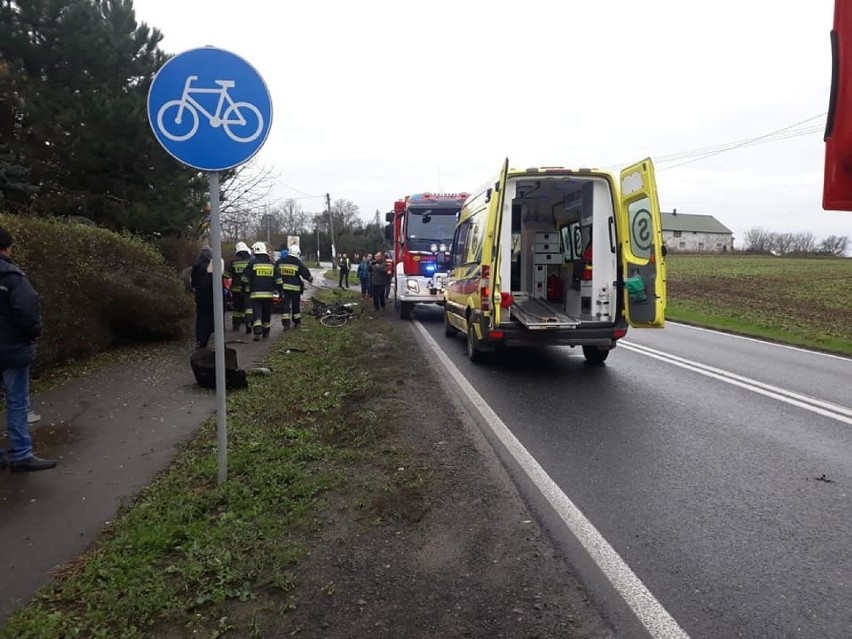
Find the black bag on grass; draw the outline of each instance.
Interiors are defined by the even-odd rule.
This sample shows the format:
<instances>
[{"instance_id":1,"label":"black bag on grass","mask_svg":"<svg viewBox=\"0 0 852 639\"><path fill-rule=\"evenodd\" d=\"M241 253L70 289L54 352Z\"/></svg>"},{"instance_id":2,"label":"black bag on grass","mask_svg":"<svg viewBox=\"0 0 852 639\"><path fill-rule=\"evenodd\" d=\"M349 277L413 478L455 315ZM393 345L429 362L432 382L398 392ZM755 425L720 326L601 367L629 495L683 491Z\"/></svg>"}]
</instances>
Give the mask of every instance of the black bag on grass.
<instances>
[{"instance_id":1,"label":"black bag on grass","mask_svg":"<svg viewBox=\"0 0 852 639\"><path fill-rule=\"evenodd\" d=\"M190 363L197 383L204 388L215 389L216 385L215 372L215 351L207 348L197 349L192 355ZM246 371L239 369L237 361L237 354L235 349L226 347L225 356L226 389L248 388Z\"/></svg>"}]
</instances>

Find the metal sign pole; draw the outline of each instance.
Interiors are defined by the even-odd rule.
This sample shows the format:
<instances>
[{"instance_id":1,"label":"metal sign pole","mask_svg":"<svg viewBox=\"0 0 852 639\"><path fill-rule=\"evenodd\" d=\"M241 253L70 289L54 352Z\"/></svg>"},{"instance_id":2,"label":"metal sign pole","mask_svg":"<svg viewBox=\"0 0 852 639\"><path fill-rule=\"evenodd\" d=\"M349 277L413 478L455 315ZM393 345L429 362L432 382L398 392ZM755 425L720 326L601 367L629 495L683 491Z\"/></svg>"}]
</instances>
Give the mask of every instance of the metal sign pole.
<instances>
[{"instance_id":1,"label":"metal sign pole","mask_svg":"<svg viewBox=\"0 0 852 639\"><path fill-rule=\"evenodd\" d=\"M229 170L248 162L263 147L271 128L273 112L270 93L262 77L246 60L226 50L209 46L189 50L170 58L156 73L148 92L147 115L154 135L166 151L180 162L207 175L210 189L210 224L213 261L214 331L218 472L218 482L221 486L227 479L227 443L223 273L220 209L220 172ZM215 113L210 113L193 98L193 94L215 94L219 96Z\"/></svg>"},{"instance_id":2,"label":"metal sign pole","mask_svg":"<svg viewBox=\"0 0 852 639\"><path fill-rule=\"evenodd\" d=\"M219 173L214 171L208 173L211 209L210 217L211 229L211 240L213 260L214 329L216 397L217 441L218 465L218 484L222 485L227 479L227 440L225 351L224 326L223 271L221 240L219 190Z\"/></svg>"}]
</instances>

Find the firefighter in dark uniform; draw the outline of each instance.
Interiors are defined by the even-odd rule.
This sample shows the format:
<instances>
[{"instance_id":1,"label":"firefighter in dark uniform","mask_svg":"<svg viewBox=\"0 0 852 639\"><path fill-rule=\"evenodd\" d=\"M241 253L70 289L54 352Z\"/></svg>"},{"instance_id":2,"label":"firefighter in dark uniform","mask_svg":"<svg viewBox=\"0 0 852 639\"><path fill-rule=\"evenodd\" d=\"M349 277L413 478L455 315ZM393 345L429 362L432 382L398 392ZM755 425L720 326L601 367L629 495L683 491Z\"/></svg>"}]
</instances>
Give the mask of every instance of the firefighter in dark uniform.
<instances>
[{"instance_id":1,"label":"firefighter in dark uniform","mask_svg":"<svg viewBox=\"0 0 852 639\"><path fill-rule=\"evenodd\" d=\"M228 266L225 276L231 279L232 304L233 304L232 319L233 330L238 330L245 324L247 334L252 333L252 309L250 301L244 291L243 274L252 257L249 247L243 242L237 242L235 249L235 256Z\"/></svg>"},{"instance_id":2,"label":"firefighter in dark uniform","mask_svg":"<svg viewBox=\"0 0 852 639\"><path fill-rule=\"evenodd\" d=\"M312 283L312 276L309 270L300 259L300 248L295 244L288 249L285 245L281 247L280 256L275 265L276 283L281 293L283 301L282 324L285 330L289 328L291 323L296 327L300 326L301 318L301 293L303 289L302 279Z\"/></svg>"},{"instance_id":3,"label":"firefighter in dark uniform","mask_svg":"<svg viewBox=\"0 0 852 639\"><path fill-rule=\"evenodd\" d=\"M265 338L269 336L271 328L272 305L276 285L275 266L269 256L265 243L257 241L252 247L254 256L244 271L242 280L244 286L243 293L248 296L251 302L253 312L252 319L253 325L254 341L259 341L262 335Z\"/></svg>"}]
</instances>

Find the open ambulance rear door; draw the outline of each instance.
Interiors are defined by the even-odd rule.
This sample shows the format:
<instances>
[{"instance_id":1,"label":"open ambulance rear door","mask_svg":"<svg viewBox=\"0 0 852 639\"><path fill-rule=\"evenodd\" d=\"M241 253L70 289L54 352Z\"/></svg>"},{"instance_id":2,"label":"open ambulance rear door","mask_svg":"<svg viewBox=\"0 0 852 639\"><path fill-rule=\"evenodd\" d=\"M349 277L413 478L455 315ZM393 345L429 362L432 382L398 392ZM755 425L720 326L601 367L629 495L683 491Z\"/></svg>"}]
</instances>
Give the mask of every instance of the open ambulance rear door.
<instances>
[{"instance_id":1,"label":"open ambulance rear door","mask_svg":"<svg viewBox=\"0 0 852 639\"><path fill-rule=\"evenodd\" d=\"M648 158L624 169L621 173L620 201L617 214L618 235L621 252L624 284L623 289L625 314L628 324L634 328L663 327L666 301L665 263L662 236L661 219L652 160Z\"/></svg>"},{"instance_id":2,"label":"open ambulance rear door","mask_svg":"<svg viewBox=\"0 0 852 639\"><path fill-rule=\"evenodd\" d=\"M500 326L501 318L501 299L502 283L500 279L501 262L504 258L505 247L501 250L501 241L504 212L506 205L506 190L508 181L509 161L507 156L502 167L498 181L494 186L496 193L492 195L494 208L492 236L490 240L491 244L491 262L493 266L493 272L489 272L485 275L490 275L490 282L494 301L492 315L492 327Z\"/></svg>"}]
</instances>

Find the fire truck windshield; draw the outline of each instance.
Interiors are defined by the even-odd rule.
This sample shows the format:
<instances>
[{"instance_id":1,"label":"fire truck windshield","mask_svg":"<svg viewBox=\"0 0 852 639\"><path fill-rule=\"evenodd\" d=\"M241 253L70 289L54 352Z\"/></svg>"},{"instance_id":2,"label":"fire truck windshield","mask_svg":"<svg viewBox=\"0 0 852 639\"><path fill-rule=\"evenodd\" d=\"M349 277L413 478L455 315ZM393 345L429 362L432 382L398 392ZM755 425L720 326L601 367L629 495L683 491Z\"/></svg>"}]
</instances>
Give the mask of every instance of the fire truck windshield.
<instances>
[{"instance_id":1,"label":"fire truck windshield","mask_svg":"<svg viewBox=\"0 0 852 639\"><path fill-rule=\"evenodd\" d=\"M459 209L455 208L411 208L408 212L406 223L406 235L409 240L432 240L449 242L454 235Z\"/></svg>"}]
</instances>

